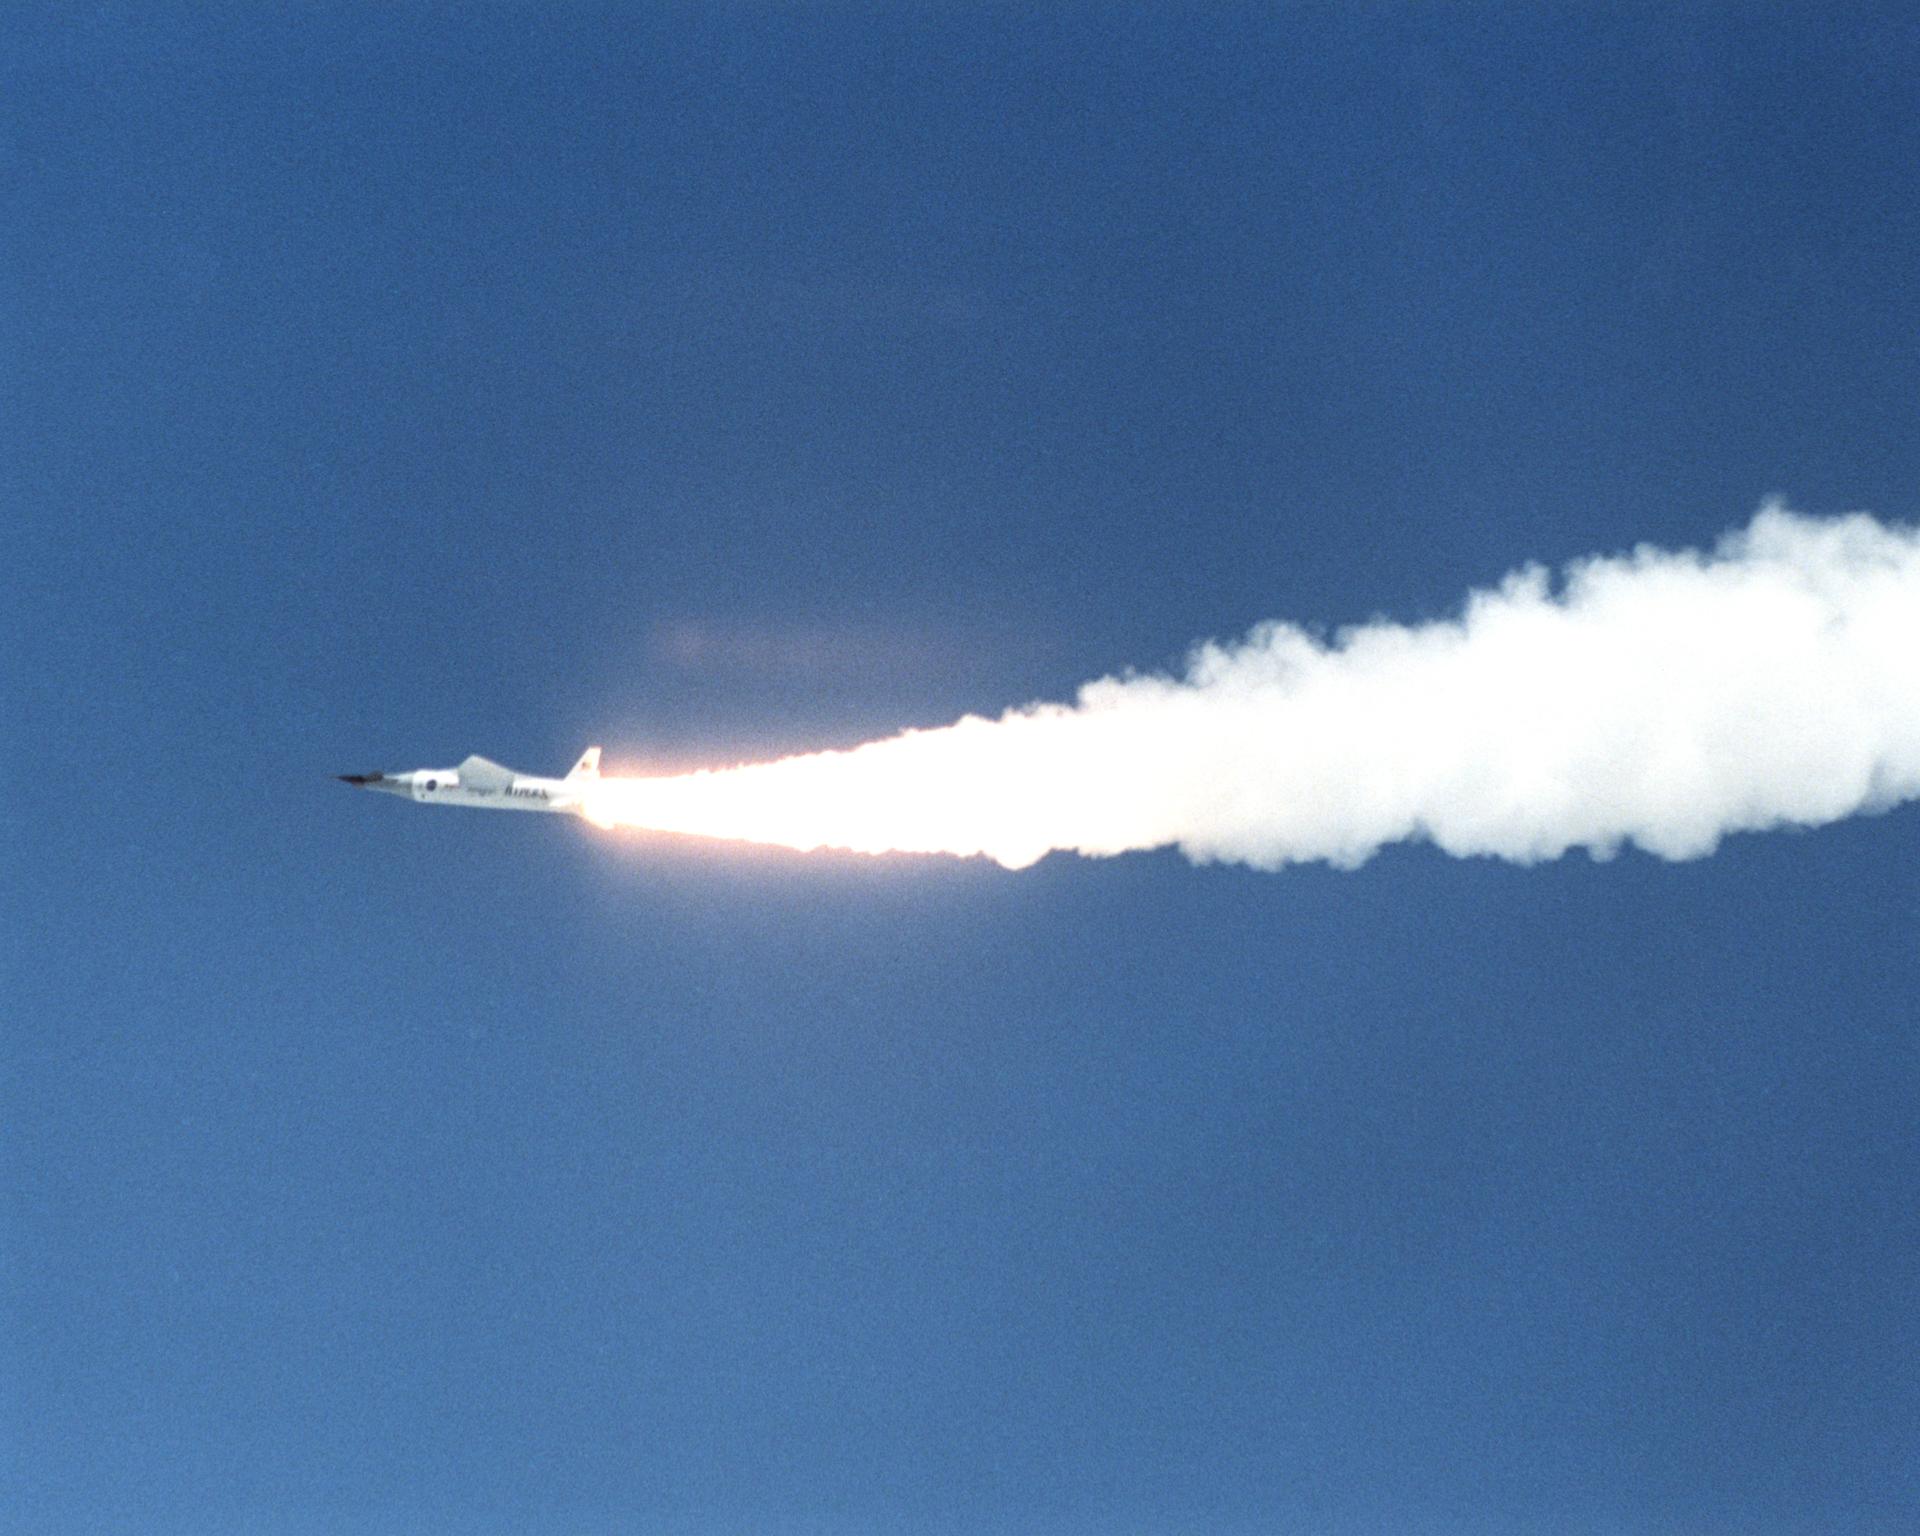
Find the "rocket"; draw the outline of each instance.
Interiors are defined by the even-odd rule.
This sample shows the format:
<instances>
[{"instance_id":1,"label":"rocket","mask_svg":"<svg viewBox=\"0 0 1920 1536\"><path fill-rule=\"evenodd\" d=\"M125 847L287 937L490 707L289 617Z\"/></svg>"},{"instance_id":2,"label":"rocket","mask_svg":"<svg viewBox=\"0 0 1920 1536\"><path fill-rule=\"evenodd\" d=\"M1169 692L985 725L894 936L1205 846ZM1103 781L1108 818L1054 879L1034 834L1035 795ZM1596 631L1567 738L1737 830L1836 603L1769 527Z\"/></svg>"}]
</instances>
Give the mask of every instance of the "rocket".
<instances>
[{"instance_id":1,"label":"rocket","mask_svg":"<svg viewBox=\"0 0 1920 1536\"><path fill-rule=\"evenodd\" d=\"M586 797L599 783L600 746L590 746L564 779L523 775L479 755L471 755L454 768L427 768L391 773L380 772L338 776L342 782L361 788L396 794L424 803L576 814L583 814Z\"/></svg>"}]
</instances>

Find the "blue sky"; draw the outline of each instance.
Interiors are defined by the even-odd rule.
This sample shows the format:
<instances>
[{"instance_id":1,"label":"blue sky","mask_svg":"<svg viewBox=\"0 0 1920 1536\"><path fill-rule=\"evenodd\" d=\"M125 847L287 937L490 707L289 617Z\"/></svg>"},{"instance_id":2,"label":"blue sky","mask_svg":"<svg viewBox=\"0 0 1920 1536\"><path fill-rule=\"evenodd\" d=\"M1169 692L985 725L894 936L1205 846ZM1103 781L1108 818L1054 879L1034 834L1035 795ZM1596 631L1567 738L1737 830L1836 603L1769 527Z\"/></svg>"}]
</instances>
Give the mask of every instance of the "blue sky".
<instances>
[{"instance_id":1,"label":"blue sky","mask_svg":"<svg viewBox=\"0 0 1920 1536\"><path fill-rule=\"evenodd\" d=\"M1257 622L1435 618L1522 561L1710 539L1778 491L1804 510L1916 517L1920 380L1920 28L1897 7L888 8L405 6L11 8L0 24L0 431L8 769L0 948L0 1524L44 1533L372 1532L1886 1532L1918 1520L1920 824L1910 808L1809 833L1740 837L1700 863L1573 858L1529 869L1394 847L1357 872L1192 868L1172 853L999 867L610 839L571 823L433 812L343 791L329 774L488 756L557 773L591 740L631 771L825 748L1047 697Z\"/></svg>"}]
</instances>

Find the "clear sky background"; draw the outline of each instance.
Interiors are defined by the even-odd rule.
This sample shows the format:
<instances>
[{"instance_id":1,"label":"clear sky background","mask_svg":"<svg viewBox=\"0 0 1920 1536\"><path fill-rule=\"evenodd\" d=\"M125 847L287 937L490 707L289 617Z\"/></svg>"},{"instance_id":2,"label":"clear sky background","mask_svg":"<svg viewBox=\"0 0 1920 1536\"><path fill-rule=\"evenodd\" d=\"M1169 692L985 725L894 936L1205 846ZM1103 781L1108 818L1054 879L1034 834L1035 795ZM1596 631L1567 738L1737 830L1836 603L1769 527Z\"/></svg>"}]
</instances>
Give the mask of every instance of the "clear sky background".
<instances>
[{"instance_id":1,"label":"clear sky background","mask_svg":"<svg viewBox=\"0 0 1920 1536\"><path fill-rule=\"evenodd\" d=\"M1263 620L1429 619L1524 560L1709 540L1777 491L1806 511L1920 514L1920 35L1909 7L1171 7L9 6L0 21L0 511L7 802L0 814L0 1529L39 1533L552 1533L1879 1533L1920 1527L1920 810L1729 842L1713 859L1505 866L1401 846L1355 872L1192 868L1171 852L1006 871L979 861L806 856L601 834L572 821L434 811L344 790L329 774L490 757L558 773L592 740L629 772L778 756L1049 697Z\"/></svg>"}]
</instances>

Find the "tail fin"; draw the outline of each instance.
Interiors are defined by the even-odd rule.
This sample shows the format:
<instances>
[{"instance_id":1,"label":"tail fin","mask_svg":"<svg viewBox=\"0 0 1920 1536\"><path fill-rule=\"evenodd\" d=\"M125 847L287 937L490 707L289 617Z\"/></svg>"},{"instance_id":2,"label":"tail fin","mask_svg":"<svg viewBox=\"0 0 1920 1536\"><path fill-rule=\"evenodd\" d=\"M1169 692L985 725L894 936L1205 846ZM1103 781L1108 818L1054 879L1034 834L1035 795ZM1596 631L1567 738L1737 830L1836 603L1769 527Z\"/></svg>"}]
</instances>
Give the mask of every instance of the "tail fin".
<instances>
[{"instance_id":1,"label":"tail fin","mask_svg":"<svg viewBox=\"0 0 1920 1536\"><path fill-rule=\"evenodd\" d=\"M602 748L596 745L587 748L579 760L566 777L569 781L599 777L599 765Z\"/></svg>"}]
</instances>

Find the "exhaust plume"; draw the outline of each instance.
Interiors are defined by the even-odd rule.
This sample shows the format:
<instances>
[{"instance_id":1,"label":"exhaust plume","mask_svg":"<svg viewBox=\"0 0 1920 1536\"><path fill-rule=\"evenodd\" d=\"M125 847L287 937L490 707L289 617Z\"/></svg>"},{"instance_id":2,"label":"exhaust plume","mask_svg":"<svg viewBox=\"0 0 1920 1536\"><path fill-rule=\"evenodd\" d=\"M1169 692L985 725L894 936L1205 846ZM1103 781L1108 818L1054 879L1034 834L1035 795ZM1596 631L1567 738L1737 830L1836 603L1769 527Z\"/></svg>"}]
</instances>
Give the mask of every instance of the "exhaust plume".
<instances>
[{"instance_id":1,"label":"exhaust plume","mask_svg":"<svg viewBox=\"0 0 1920 1536\"><path fill-rule=\"evenodd\" d=\"M1239 641L1198 646L1180 675L1111 676L1082 686L1073 704L1041 703L835 751L659 779L607 779L587 812L598 823L812 848L985 855L1016 869L1059 849L1096 857L1173 845L1194 861L1235 861L1266 870L1313 859L1353 868L1389 842L1425 838L1449 853L1538 862L1581 847L1602 858L1628 842L1669 860L1705 856L1729 832L1822 824L1920 796L1920 532L1859 515L1816 520L1772 503L1709 552L1639 549L1570 563L1557 580L1531 565L1468 597L1458 618L1412 626L1376 620L1323 640L1290 623L1264 623Z\"/></svg>"}]
</instances>

